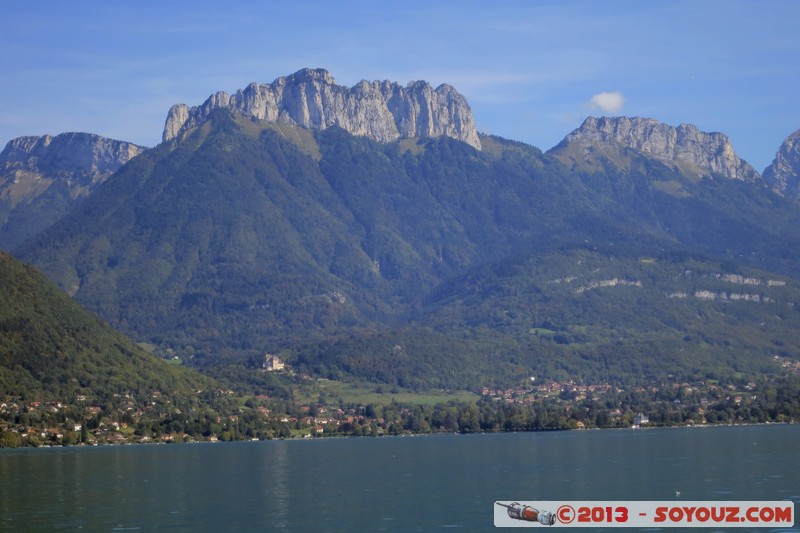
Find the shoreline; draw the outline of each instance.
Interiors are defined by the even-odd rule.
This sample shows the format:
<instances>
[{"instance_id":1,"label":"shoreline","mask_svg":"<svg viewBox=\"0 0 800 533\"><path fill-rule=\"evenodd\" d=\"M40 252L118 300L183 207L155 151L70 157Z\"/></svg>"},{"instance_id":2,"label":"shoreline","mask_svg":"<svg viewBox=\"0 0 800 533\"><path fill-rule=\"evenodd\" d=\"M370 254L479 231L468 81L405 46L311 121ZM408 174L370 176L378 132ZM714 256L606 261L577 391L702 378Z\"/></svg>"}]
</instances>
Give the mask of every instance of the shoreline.
<instances>
[{"instance_id":1,"label":"shoreline","mask_svg":"<svg viewBox=\"0 0 800 533\"><path fill-rule=\"evenodd\" d=\"M298 442L314 442L347 439L366 439L399 438L454 436L499 435L504 434L571 432L596 431L645 431L675 429L703 429L733 427L784 426L799 424L794 420L782 422L730 423L726 424L693 424L635 427L571 428L542 429L523 431L518 430L510 431L446 432L407 433L376 435L357 435L333 434L326 436L310 436L241 439L225 441L219 440L191 440L182 442L153 440L149 442L111 442L88 444L58 444L28 445L12 447L0 447L0 454L6 450L41 449L104 448L132 446L154 446L163 445L178 446L182 445L248 443L277 441Z\"/></svg>"}]
</instances>

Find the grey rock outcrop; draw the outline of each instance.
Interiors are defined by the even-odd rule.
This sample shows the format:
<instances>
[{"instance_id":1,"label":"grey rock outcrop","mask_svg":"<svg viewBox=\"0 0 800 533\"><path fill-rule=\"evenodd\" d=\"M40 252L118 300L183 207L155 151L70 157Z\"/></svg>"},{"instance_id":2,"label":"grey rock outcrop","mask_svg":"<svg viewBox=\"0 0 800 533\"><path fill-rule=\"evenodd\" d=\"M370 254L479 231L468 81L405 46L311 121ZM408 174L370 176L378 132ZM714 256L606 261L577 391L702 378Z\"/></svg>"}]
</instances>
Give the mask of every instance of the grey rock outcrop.
<instances>
[{"instance_id":1,"label":"grey rock outcrop","mask_svg":"<svg viewBox=\"0 0 800 533\"><path fill-rule=\"evenodd\" d=\"M564 153L568 145L573 147L572 154L580 153L587 157L598 149L607 156L619 155L621 149L629 148L698 176L719 177L748 181L760 180L760 174L748 163L737 156L727 136L723 134L702 132L694 125L682 124L676 128L653 119L621 117L588 117L580 127L571 133L552 151L557 154Z\"/></svg>"},{"instance_id":2,"label":"grey rock outcrop","mask_svg":"<svg viewBox=\"0 0 800 533\"><path fill-rule=\"evenodd\" d=\"M128 161L143 151L143 147L127 142L109 139L101 136L85 133L63 133L54 137L49 135L22 137L9 141L0 156L0 170L5 179L12 174L19 176L28 173L53 178L61 178L74 185L77 196L80 189L103 181Z\"/></svg>"},{"instance_id":3,"label":"grey rock outcrop","mask_svg":"<svg viewBox=\"0 0 800 533\"><path fill-rule=\"evenodd\" d=\"M165 142L176 139L184 132L203 123L215 108L226 108L244 116L275 122L283 122L316 129L338 126L355 135L366 136L381 142L387 142L402 138L447 136L460 140L480 149L480 142L472 113L466 99L451 86L443 84L436 88L423 81L411 82L405 87L390 81L362 81L350 88L336 84L334 78L324 69L303 69L289 76L278 78L270 84L252 84L234 94L218 92L211 96L201 106L189 107L184 104L176 104L169 110L162 138Z\"/></svg>"},{"instance_id":4,"label":"grey rock outcrop","mask_svg":"<svg viewBox=\"0 0 800 533\"><path fill-rule=\"evenodd\" d=\"M788 197L800 197L800 130L797 130L786 139L782 144L775 157L772 164L764 170L763 177L766 182L775 192Z\"/></svg>"},{"instance_id":5,"label":"grey rock outcrop","mask_svg":"<svg viewBox=\"0 0 800 533\"><path fill-rule=\"evenodd\" d=\"M68 212L75 203L90 193L93 188L104 181L124 164L144 150L141 146L86 133L64 133L59 135L29 136L10 140L0 155L0 247L10 248L49 225Z\"/></svg>"}]
</instances>

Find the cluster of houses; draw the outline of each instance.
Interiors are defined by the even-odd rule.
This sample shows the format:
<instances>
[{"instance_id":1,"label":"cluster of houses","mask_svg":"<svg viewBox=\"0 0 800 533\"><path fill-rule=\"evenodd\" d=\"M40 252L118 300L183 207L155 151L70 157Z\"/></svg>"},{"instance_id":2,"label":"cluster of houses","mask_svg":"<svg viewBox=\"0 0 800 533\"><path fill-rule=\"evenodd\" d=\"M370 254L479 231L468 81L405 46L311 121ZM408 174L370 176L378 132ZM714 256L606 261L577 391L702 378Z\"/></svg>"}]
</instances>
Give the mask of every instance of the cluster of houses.
<instances>
[{"instance_id":1,"label":"cluster of houses","mask_svg":"<svg viewBox=\"0 0 800 533\"><path fill-rule=\"evenodd\" d=\"M100 442L112 444L127 442L146 442L146 438L132 438L133 428L128 425L145 418L160 419L170 408L174 413L176 409L158 392L154 392L147 405L137 408L131 393L115 394L117 404L113 412L105 412L103 408L93 404L91 399L84 395L78 395L71 406L58 401L43 402L37 401L6 400L0 403L0 431L15 434L28 442L77 444L75 443L93 444Z\"/></svg>"},{"instance_id":2,"label":"cluster of houses","mask_svg":"<svg viewBox=\"0 0 800 533\"><path fill-rule=\"evenodd\" d=\"M775 356L775 359L779 361L784 371L789 374L794 375L800 375L800 360L781 359L779 356Z\"/></svg>"},{"instance_id":3,"label":"cluster of houses","mask_svg":"<svg viewBox=\"0 0 800 533\"><path fill-rule=\"evenodd\" d=\"M654 406L664 402L664 398L670 398L669 402L673 409L690 410L693 418L685 423L705 422L707 410L722 401L738 406L750 405L758 398L754 392L757 387L756 383L750 382L739 386L739 390L733 385L722 386L712 383L699 382L695 383L681 382L662 387L655 386L630 388L628 392L643 397L650 398ZM530 383L516 388L498 389L484 387L480 393L484 396L498 402L531 406L544 401L563 403L581 402L586 400L596 402L610 400L615 403L626 390L607 383L580 385L571 381L564 383L552 381L535 385L532 377ZM637 428L650 424L651 415L642 412L628 413L630 427ZM782 366L787 373L800 373L800 362L786 361ZM624 413L620 408L610 407L606 413L610 420L620 420Z\"/></svg>"},{"instance_id":4,"label":"cluster of houses","mask_svg":"<svg viewBox=\"0 0 800 533\"><path fill-rule=\"evenodd\" d=\"M577 384L573 381L562 383L554 381L533 385L535 379L531 378L530 385L515 388L495 389L483 387L481 391L482 396L489 397L497 401L530 405L541 399L558 397L566 392L570 400L579 401L585 400L587 397L596 400L613 388L612 385L606 383L585 385ZM622 388L617 391L622 393Z\"/></svg>"}]
</instances>

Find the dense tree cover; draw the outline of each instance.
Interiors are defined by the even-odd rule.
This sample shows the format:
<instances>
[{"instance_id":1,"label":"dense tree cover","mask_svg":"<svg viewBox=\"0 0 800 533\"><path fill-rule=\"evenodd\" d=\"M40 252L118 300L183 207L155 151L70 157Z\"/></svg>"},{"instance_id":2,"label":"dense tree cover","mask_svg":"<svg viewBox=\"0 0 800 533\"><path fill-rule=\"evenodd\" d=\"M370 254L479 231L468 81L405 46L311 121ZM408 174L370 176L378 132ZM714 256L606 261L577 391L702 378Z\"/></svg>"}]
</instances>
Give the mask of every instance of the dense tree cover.
<instances>
[{"instance_id":1,"label":"dense tree cover","mask_svg":"<svg viewBox=\"0 0 800 533\"><path fill-rule=\"evenodd\" d=\"M338 380L347 375L414 388L470 388L515 383L532 375L544 379L589 383L648 384L670 375L683 380L720 379L746 375L751 379L777 371L776 357L796 359L800 349L800 315L795 306L798 294L797 283L786 278L746 268L729 272L723 264L682 256L627 257L622 252L610 257L591 249L583 248L489 265L453 281L430 299L424 318L414 327L364 330L323 343L296 348L291 363L308 372Z\"/></svg>"},{"instance_id":2,"label":"dense tree cover","mask_svg":"<svg viewBox=\"0 0 800 533\"><path fill-rule=\"evenodd\" d=\"M65 399L79 395L85 390L91 390L94 396L105 401L118 394L133 392L143 398L157 391L193 395L196 390L214 386L212 381L194 372L167 364L145 353L128 339L101 322L57 289L42 275L3 252L0 256L0 384L3 395L25 397L35 391L41 395L38 400Z\"/></svg>"}]
</instances>

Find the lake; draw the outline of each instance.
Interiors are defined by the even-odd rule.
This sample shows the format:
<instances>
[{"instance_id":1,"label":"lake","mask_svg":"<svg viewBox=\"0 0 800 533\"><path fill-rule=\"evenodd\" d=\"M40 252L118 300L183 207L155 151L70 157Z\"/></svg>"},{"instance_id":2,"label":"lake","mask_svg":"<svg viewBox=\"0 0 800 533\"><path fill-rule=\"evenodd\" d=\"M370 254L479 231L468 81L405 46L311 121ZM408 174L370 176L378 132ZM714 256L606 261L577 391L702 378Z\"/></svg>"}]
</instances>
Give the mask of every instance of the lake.
<instances>
[{"instance_id":1,"label":"lake","mask_svg":"<svg viewBox=\"0 0 800 533\"><path fill-rule=\"evenodd\" d=\"M790 500L800 504L800 425L588 431L273 441L207 444L152 445L0 450L0 531L270 531L493 531L494 501L575 500Z\"/></svg>"}]
</instances>

